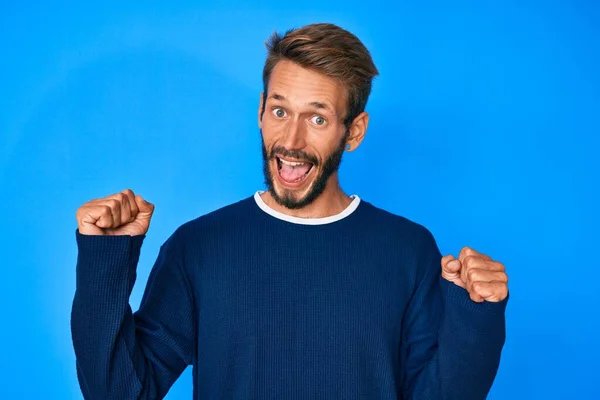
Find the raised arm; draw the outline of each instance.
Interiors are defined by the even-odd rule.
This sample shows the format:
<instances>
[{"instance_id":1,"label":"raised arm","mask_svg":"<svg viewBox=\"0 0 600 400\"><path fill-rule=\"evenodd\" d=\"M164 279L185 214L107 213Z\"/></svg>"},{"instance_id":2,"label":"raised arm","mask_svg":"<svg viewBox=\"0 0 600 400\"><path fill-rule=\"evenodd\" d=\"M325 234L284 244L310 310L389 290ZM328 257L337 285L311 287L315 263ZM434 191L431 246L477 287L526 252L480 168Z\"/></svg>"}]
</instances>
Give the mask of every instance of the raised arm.
<instances>
[{"instance_id":1,"label":"raised arm","mask_svg":"<svg viewBox=\"0 0 600 400\"><path fill-rule=\"evenodd\" d=\"M84 204L77 212L78 226L76 237L78 248L76 289L71 316L72 338L77 361L77 373L82 393L86 399L152 399L163 398L172 384L195 357L194 303L188 279L181 264L176 240L173 236L163 244L150 275L139 310L134 315L128 302L136 277L136 270L143 241L154 207L129 190L118 194Z\"/></svg>"}]
</instances>

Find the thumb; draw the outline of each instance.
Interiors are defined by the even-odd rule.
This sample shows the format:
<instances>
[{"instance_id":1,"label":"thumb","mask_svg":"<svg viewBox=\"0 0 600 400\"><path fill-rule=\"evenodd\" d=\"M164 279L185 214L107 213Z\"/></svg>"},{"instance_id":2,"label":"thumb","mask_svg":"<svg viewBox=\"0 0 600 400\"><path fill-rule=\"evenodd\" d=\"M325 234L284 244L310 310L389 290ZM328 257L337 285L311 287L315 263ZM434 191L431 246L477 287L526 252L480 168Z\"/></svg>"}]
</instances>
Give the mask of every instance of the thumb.
<instances>
[{"instance_id":1,"label":"thumb","mask_svg":"<svg viewBox=\"0 0 600 400\"><path fill-rule=\"evenodd\" d=\"M140 195L136 195L135 198L136 205L138 206L139 212L138 216L146 217L151 216L154 210L154 204L150 203L143 199Z\"/></svg>"},{"instance_id":2,"label":"thumb","mask_svg":"<svg viewBox=\"0 0 600 400\"><path fill-rule=\"evenodd\" d=\"M462 265L461 262L452 255L448 255L441 258L442 277L462 287L465 287L463 282L461 278L461 269Z\"/></svg>"}]
</instances>

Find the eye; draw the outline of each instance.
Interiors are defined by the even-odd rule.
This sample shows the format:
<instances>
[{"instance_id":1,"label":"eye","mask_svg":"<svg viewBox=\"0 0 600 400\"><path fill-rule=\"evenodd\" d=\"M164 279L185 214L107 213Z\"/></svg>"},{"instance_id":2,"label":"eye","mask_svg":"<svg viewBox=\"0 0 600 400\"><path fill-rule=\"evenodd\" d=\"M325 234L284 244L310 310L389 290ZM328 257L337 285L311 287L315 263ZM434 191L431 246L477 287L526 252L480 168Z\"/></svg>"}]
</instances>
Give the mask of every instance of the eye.
<instances>
[{"instance_id":1,"label":"eye","mask_svg":"<svg viewBox=\"0 0 600 400\"><path fill-rule=\"evenodd\" d=\"M284 118L286 115L285 111L281 108L277 107L272 110L272 113L278 118Z\"/></svg>"},{"instance_id":2,"label":"eye","mask_svg":"<svg viewBox=\"0 0 600 400\"><path fill-rule=\"evenodd\" d=\"M315 123L314 124L322 126L323 125L327 122L326 119L321 116L317 115L316 115L311 118L311 122Z\"/></svg>"}]
</instances>

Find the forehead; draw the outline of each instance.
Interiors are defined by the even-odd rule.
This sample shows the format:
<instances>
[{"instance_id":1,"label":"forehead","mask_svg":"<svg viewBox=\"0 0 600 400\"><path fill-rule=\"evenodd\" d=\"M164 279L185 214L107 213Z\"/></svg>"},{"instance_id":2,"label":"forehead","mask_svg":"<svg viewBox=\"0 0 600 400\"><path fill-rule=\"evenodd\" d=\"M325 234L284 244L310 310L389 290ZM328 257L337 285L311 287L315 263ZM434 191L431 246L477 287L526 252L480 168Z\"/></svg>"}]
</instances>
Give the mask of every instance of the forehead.
<instances>
[{"instance_id":1,"label":"forehead","mask_svg":"<svg viewBox=\"0 0 600 400\"><path fill-rule=\"evenodd\" d=\"M282 60L276 64L271 74L268 88L270 97L274 92L281 95L290 102L298 105L309 104L315 102L328 103L336 109L337 113L341 115L345 108L346 92L343 86L336 80L319 73L300 66L297 64L287 60Z\"/></svg>"}]
</instances>

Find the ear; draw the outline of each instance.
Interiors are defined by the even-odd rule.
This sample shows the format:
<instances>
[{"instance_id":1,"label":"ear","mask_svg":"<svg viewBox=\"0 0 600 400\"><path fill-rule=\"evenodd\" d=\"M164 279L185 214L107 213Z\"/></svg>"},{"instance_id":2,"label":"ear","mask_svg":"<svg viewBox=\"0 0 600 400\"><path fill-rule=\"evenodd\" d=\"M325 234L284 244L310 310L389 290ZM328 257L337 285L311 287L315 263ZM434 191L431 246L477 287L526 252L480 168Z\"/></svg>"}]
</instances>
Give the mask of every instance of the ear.
<instances>
[{"instance_id":1,"label":"ear","mask_svg":"<svg viewBox=\"0 0 600 400\"><path fill-rule=\"evenodd\" d=\"M262 112L264 97L264 93L261 93L260 96L258 111L258 123L259 129L262 129Z\"/></svg>"},{"instance_id":2,"label":"ear","mask_svg":"<svg viewBox=\"0 0 600 400\"><path fill-rule=\"evenodd\" d=\"M354 119L350 127L350 133L348 138L346 142L346 151L352 151L356 150L361 143L365 136L368 125L369 120L369 116L367 112L362 112Z\"/></svg>"}]
</instances>

